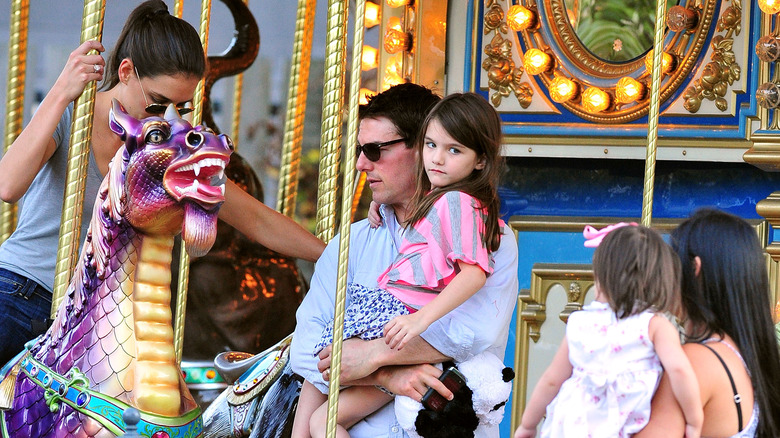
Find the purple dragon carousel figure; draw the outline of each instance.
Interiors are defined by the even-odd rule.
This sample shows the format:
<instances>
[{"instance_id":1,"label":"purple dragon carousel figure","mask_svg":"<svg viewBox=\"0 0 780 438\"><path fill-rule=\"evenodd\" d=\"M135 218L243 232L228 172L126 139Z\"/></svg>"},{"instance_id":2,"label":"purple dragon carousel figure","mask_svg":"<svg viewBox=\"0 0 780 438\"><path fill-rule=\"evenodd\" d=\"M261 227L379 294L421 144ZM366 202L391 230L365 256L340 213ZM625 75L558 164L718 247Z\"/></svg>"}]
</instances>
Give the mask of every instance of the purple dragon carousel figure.
<instances>
[{"instance_id":1,"label":"purple dragon carousel figure","mask_svg":"<svg viewBox=\"0 0 780 438\"><path fill-rule=\"evenodd\" d=\"M224 201L224 169L234 148L229 138L183 120L172 105L162 118L133 119L115 99L110 115L111 129L126 142L118 151L101 186L77 268L51 327L5 367L0 375L0 434L5 437L112 437L128 430L121 414L130 407L141 413L136 433L149 438L196 437L202 435L203 423L200 409L184 383L174 352L170 305L171 251L174 236L181 232L187 250L192 256L204 255L214 242L218 209Z\"/></svg>"}]
</instances>

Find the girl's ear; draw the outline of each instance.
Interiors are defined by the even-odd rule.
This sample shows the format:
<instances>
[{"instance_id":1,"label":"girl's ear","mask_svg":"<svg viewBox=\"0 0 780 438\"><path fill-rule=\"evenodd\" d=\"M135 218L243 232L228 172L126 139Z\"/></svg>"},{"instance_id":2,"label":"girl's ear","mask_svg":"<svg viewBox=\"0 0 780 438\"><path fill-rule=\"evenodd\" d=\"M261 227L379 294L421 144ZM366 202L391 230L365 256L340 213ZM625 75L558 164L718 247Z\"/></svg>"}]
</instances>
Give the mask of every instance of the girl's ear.
<instances>
[{"instance_id":1,"label":"girl's ear","mask_svg":"<svg viewBox=\"0 0 780 438\"><path fill-rule=\"evenodd\" d=\"M482 170L485 168L486 164L486 159L484 155L482 155L475 166L475 170Z\"/></svg>"}]
</instances>

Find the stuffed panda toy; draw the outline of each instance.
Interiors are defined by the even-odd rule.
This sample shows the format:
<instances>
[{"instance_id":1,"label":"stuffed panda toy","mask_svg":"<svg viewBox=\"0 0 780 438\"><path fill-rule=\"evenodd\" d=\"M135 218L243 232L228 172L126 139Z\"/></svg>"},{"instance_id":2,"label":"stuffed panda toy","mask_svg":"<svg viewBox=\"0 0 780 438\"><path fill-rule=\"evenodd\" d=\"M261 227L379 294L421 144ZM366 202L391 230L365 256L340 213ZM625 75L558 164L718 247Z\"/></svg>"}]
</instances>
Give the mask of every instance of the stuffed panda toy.
<instances>
[{"instance_id":1,"label":"stuffed panda toy","mask_svg":"<svg viewBox=\"0 0 780 438\"><path fill-rule=\"evenodd\" d=\"M495 427L502 421L506 403L509 399L514 372L492 353L484 352L456 366L466 380L466 385L456 392L454 399L448 402L442 412L438 412L424 408L420 402L404 396L397 396L394 401L396 416L400 424L411 438L431 438L474 437L475 430L479 427Z\"/></svg>"}]
</instances>

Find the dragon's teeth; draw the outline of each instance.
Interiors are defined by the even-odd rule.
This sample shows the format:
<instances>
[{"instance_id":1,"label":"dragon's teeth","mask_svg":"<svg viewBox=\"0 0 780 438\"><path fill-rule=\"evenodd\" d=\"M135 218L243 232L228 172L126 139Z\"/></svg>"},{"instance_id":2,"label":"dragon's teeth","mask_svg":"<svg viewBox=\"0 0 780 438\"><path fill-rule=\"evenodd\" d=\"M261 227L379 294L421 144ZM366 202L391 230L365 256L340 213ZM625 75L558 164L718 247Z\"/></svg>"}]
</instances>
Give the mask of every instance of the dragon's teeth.
<instances>
[{"instance_id":1,"label":"dragon's teeth","mask_svg":"<svg viewBox=\"0 0 780 438\"><path fill-rule=\"evenodd\" d=\"M221 193L224 197L225 194L225 185L223 184L219 186Z\"/></svg>"},{"instance_id":2,"label":"dragon's teeth","mask_svg":"<svg viewBox=\"0 0 780 438\"><path fill-rule=\"evenodd\" d=\"M193 163L193 171L196 177L199 176L200 170L200 163L196 163Z\"/></svg>"},{"instance_id":3,"label":"dragon's teeth","mask_svg":"<svg viewBox=\"0 0 780 438\"><path fill-rule=\"evenodd\" d=\"M219 173L218 175L219 179L223 179L224 177L224 168L222 168Z\"/></svg>"}]
</instances>

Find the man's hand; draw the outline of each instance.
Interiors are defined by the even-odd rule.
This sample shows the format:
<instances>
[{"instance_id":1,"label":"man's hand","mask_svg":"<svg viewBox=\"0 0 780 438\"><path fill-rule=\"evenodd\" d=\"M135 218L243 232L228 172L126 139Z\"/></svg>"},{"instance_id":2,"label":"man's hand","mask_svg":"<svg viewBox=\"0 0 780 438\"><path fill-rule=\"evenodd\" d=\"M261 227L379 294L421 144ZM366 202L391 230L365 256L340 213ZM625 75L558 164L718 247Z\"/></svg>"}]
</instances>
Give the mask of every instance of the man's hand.
<instances>
[{"instance_id":1,"label":"man's hand","mask_svg":"<svg viewBox=\"0 0 780 438\"><path fill-rule=\"evenodd\" d=\"M341 368L340 381L345 384L357 380L361 379L373 373L379 366L375 364L374 359L379 357L381 351L374 347L384 348L384 342L380 339L372 341L367 341L357 338L351 338L344 341L342 345ZM323 349L319 354L318 370L322 373L330 369L332 357L332 344ZM329 380L329 371L327 375L323 374L324 380Z\"/></svg>"},{"instance_id":2,"label":"man's hand","mask_svg":"<svg viewBox=\"0 0 780 438\"><path fill-rule=\"evenodd\" d=\"M420 316L420 311L412 314L397 316L385 325L384 331L385 341L391 348L400 350L413 338L417 336L427 329L428 325Z\"/></svg>"},{"instance_id":3,"label":"man's hand","mask_svg":"<svg viewBox=\"0 0 780 438\"><path fill-rule=\"evenodd\" d=\"M377 371L376 376L378 384L397 395L403 395L411 398L417 401L421 401L422 397L427 391L429 387L434 389L448 400L452 400L454 395L439 379L443 371L430 364L422 364L420 365L394 366L382 367Z\"/></svg>"}]
</instances>

